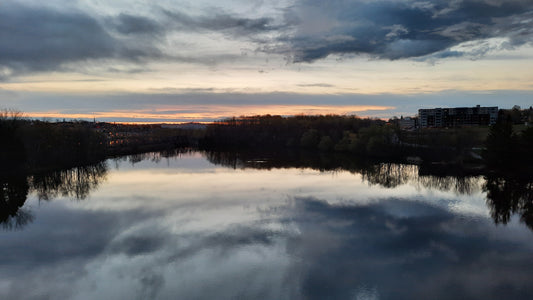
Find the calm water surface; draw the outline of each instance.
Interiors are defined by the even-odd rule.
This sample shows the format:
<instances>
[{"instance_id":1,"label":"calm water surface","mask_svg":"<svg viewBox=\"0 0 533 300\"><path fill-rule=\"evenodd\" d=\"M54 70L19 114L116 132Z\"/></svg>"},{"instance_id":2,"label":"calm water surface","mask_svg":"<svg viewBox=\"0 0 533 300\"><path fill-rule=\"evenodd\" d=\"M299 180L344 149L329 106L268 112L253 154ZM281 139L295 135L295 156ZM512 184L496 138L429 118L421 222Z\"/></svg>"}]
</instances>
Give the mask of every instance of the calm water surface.
<instances>
[{"instance_id":1,"label":"calm water surface","mask_svg":"<svg viewBox=\"0 0 533 300\"><path fill-rule=\"evenodd\" d=\"M18 203L4 219L0 237L0 299L470 299L533 299L533 233L517 215L510 214L506 225L494 223L494 207L488 203L484 177L463 178L419 176L418 166L383 164L374 166L371 172L338 169L327 171L301 167L271 167L262 159L237 162L193 152L166 158L155 154L112 160L99 165L29 178L4 178L3 196Z\"/></svg>"}]
</instances>

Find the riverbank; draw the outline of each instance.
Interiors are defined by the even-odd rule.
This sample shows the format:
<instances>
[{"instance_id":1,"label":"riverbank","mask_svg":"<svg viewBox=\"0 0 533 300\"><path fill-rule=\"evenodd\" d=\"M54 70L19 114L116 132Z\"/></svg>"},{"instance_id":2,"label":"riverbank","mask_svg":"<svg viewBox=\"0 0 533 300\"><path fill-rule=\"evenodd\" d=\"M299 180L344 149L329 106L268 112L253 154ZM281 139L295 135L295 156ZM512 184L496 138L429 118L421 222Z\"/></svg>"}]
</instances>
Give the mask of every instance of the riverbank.
<instances>
[{"instance_id":1,"label":"riverbank","mask_svg":"<svg viewBox=\"0 0 533 300\"><path fill-rule=\"evenodd\" d=\"M265 115L229 119L207 125L198 124L194 126L135 125L94 122L62 122L52 123L12 118L0 120L0 135L6 146L0 150L0 174L17 170L28 173L85 165L120 156L150 152L189 148L217 152L280 152L287 151L312 153L316 155L333 157L346 156L354 159L438 166L443 169L462 170L466 173L476 173L490 165L492 169L499 166L512 165L525 172L521 166L533 163L528 152L533 146L533 129L527 128L519 132L514 131L512 124L501 122L492 127L436 128L408 131L402 130L392 123L374 119L364 119L353 116L330 115L326 116L302 116L286 117Z\"/></svg>"}]
</instances>

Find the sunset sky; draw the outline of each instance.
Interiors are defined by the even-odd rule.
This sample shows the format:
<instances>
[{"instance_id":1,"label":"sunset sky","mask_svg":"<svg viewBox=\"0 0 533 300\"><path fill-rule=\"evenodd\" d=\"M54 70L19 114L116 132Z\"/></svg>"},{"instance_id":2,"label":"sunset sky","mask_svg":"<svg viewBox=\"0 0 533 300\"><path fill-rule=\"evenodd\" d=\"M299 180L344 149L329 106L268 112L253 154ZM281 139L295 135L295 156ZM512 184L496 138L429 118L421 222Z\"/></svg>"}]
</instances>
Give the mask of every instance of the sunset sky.
<instances>
[{"instance_id":1,"label":"sunset sky","mask_svg":"<svg viewBox=\"0 0 533 300\"><path fill-rule=\"evenodd\" d=\"M130 122L171 122L210 121L224 117L255 114L312 114L335 113L384 118L415 115L419 108L483 105L509 108L516 104L526 108L533 104L533 0L450 0L444 1L372 0L239 0L155 1L133 0L86 0L68 1L2 0L0 4L0 107L22 111L29 117L54 119L77 118Z\"/></svg>"}]
</instances>

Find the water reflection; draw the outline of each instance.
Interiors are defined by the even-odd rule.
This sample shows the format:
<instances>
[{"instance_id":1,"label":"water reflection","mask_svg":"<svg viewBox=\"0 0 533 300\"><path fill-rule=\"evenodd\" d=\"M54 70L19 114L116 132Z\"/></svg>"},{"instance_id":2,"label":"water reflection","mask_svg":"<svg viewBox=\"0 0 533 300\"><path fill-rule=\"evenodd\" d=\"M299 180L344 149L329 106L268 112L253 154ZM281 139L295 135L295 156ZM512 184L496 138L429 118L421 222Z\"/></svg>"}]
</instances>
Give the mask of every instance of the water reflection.
<instances>
[{"instance_id":1,"label":"water reflection","mask_svg":"<svg viewBox=\"0 0 533 300\"><path fill-rule=\"evenodd\" d=\"M18 175L7 177L0 177L0 222L4 229L15 229L20 228L33 220L33 217L29 211L21 210L21 209L25 202L29 191L29 187L26 176Z\"/></svg>"},{"instance_id":2,"label":"water reflection","mask_svg":"<svg viewBox=\"0 0 533 300\"><path fill-rule=\"evenodd\" d=\"M482 187L480 181L481 173L466 174L459 172L446 174L442 172L441 168L426 166L411 165L387 162L374 162L366 160L362 160L344 155L319 155L308 153L289 153L270 155L264 155L237 153L212 152L205 155L213 163L235 168L246 168L265 169L269 170L273 168L310 168L322 171L347 171L354 173L361 174L366 182L388 188L394 188L401 185L410 184L425 188L429 188L444 191L452 191L458 194L470 195L480 191ZM430 170L435 170L434 174Z\"/></svg>"},{"instance_id":3,"label":"water reflection","mask_svg":"<svg viewBox=\"0 0 533 300\"><path fill-rule=\"evenodd\" d=\"M207 154L213 162L215 157L233 168L210 165L197 153L180 154L177 160L166 154L152 154L109 160L107 164L117 163L117 170L107 168L106 164L31 177L2 178L2 199L8 199L11 215L27 203L34 204L44 199L60 198L49 202L36 213L35 222L19 231L2 231L0 250L0 299L363 299L533 299L530 281L533 271L531 232L511 217L531 201L531 185L476 176L422 175L418 166L389 163L352 162L345 168L332 158L323 158L299 160L293 156L277 159L268 155L235 156ZM509 191L516 191L517 204L508 209L507 226L495 226L488 216L481 189L489 195L504 195ZM484 211L474 217L463 211L456 211L438 201L450 199L466 202L477 197ZM62 197L83 199L91 194L91 200L74 203Z\"/></svg>"},{"instance_id":4,"label":"water reflection","mask_svg":"<svg viewBox=\"0 0 533 300\"><path fill-rule=\"evenodd\" d=\"M19 229L31 222L34 219L32 213L28 210L22 208L27 198L30 193L35 193L40 200L50 200L61 196L75 199L82 200L88 197L91 191L95 190L98 186L105 178L108 171L106 162L100 162L100 163L61 170L40 173L28 176L17 174L0 178L0 222L4 229Z\"/></svg>"},{"instance_id":5,"label":"water reflection","mask_svg":"<svg viewBox=\"0 0 533 300\"><path fill-rule=\"evenodd\" d=\"M302 299L352 299L355 295L370 291L381 299L527 299L533 296L533 291L528 288L528 275L533 262L527 259L530 255L528 246L522 245L510 238L506 242L496 235L482 219L468 219L427 203L406 201L398 199L378 202L363 206L332 205L318 199L301 198L294 200L291 219L298 223L299 234L290 239L289 250L292 255L303 258L302 263L293 266L295 274L305 274L301 279Z\"/></svg>"},{"instance_id":6,"label":"water reflection","mask_svg":"<svg viewBox=\"0 0 533 300\"><path fill-rule=\"evenodd\" d=\"M108 166L106 160L102 162L70 168L37 173L32 175L23 175L20 169L14 169L13 174L6 174L0 177L0 223L4 229L20 229L33 221L34 217L30 210L22 208L27 198L30 193L35 193L39 200L52 200L58 197L66 197L78 200L83 200L90 196L91 191L96 190L101 182L105 181L108 171ZM173 158L193 152L191 149L176 149L159 152L144 153L120 157L110 160L118 166L119 162L126 161L134 165L142 161L149 161L157 163L166 158Z\"/></svg>"},{"instance_id":7,"label":"water reflection","mask_svg":"<svg viewBox=\"0 0 533 300\"><path fill-rule=\"evenodd\" d=\"M118 157L112 159L117 167L118 169L118 163L125 161L129 162L132 166L143 161L148 161L158 163L165 159L181 157L181 156L197 152L196 150L188 148L177 148L175 149L169 149L164 151L154 152L141 153L130 155Z\"/></svg>"},{"instance_id":8,"label":"water reflection","mask_svg":"<svg viewBox=\"0 0 533 300\"><path fill-rule=\"evenodd\" d=\"M520 220L533 230L533 180L528 180L524 178L509 177L494 175L489 175L485 177L484 191L487 193L487 203L490 208L491 215L495 223L507 224L510 220L512 215L516 214L520 215Z\"/></svg>"},{"instance_id":9,"label":"water reflection","mask_svg":"<svg viewBox=\"0 0 533 300\"><path fill-rule=\"evenodd\" d=\"M459 195L471 195L480 191L486 192L486 199L495 224L507 224L513 214L520 214L520 220L533 230L533 179L526 176L502 176L501 174L513 174L507 171L486 171L488 175L483 175L480 169L474 170L466 174L461 170L448 169L444 166L434 165L410 165L386 162L375 162L363 161L337 154L328 156L299 153L256 154L228 152L212 152L205 155L213 163L235 168L250 168L265 169L293 167L298 168L311 168L323 171L335 171L342 170L361 174L363 179L370 184L374 184L389 188L394 188L401 185L410 184L420 188L433 189L447 192L451 191Z\"/></svg>"},{"instance_id":10,"label":"water reflection","mask_svg":"<svg viewBox=\"0 0 533 300\"><path fill-rule=\"evenodd\" d=\"M107 166L105 162L99 162L101 163L68 169L33 175L29 179L30 184L32 191L36 192L39 198L43 200L48 200L62 196L82 200L88 197L90 192L96 189L101 181L105 180L107 172Z\"/></svg>"},{"instance_id":11,"label":"water reflection","mask_svg":"<svg viewBox=\"0 0 533 300\"><path fill-rule=\"evenodd\" d=\"M309 168L329 172L346 171L361 175L363 180L371 185L377 185L387 188L393 188L408 184L421 189L431 189L446 192L451 191L459 195L470 195L482 191L486 192L486 200L495 224L507 224L514 214L520 215L521 219L529 228L533 229L533 180L524 177L519 178L497 175L493 171L481 179L481 173L466 174L452 171L449 175L440 167L410 165L386 162L373 162L339 154L326 155L313 153L299 152L267 153L229 152L206 152L202 154L212 163L236 169L260 169L269 170L283 168ZM23 205L29 192L35 192L40 200L49 200L60 196L81 199L87 198L90 192L96 189L101 181L105 180L108 169L106 162L69 169L42 173L26 177L18 175L0 177L1 191L0 223L6 228L19 228L32 221L33 217L29 211L20 209ZM111 160L118 167L119 163L126 161L132 165L145 161L159 163L164 159L175 158L198 152L188 149L176 149L163 152L145 153L120 157Z\"/></svg>"}]
</instances>

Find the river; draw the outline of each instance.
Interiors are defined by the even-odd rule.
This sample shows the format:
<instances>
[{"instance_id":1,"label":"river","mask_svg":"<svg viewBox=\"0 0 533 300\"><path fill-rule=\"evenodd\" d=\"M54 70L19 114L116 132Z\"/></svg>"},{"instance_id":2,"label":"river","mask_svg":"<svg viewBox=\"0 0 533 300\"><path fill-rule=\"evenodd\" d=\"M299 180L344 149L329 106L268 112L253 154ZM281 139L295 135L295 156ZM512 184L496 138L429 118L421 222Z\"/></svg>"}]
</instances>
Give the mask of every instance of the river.
<instances>
[{"instance_id":1,"label":"river","mask_svg":"<svg viewBox=\"0 0 533 300\"><path fill-rule=\"evenodd\" d=\"M490 179L483 175L453 176L421 175L420 166L386 163L356 164L346 167L331 163L296 162L290 159L278 161L271 157L237 157L226 154L191 152L168 154L155 153L112 159L95 165L25 177L13 176L1 179L3 202L0 235L0 299L533 299L533 234L527 219L530 213L526 208L500 204Z\"/></svg>"}]
</instances>

